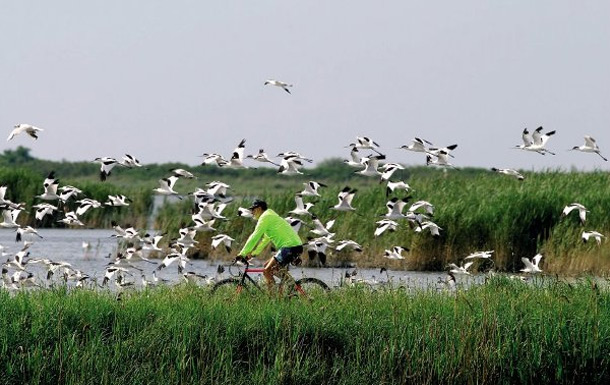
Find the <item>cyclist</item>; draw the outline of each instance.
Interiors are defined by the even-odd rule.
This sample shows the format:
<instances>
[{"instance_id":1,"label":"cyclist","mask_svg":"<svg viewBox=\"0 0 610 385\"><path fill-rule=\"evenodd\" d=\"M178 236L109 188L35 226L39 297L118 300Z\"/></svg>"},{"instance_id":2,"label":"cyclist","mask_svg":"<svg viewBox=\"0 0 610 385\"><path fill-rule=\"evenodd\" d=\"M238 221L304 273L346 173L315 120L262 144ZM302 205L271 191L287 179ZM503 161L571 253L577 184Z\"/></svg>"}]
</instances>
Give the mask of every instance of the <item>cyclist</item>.
<instances>
[{"instance_id":1,"label":"cyclist","mask_svg":"<svg viewBox=\"0 0 610 385\"><path fill-rule=\"evenodd\" d=\"M256 226L253 232L247 240L237 257L244 257L249 259L260 254L270 242L279 251L265 263L263 274L269 290L273 289L275 281L273 275L278 275L281 279L288 278L292 278L288 272L286 267L291 263L299 260L303 250L302 242L299 236L286 220L281 217L274 211L268 208L265 201L256 199L253 203L250 209L257 222Z\"/></svg>"}]
</instances>

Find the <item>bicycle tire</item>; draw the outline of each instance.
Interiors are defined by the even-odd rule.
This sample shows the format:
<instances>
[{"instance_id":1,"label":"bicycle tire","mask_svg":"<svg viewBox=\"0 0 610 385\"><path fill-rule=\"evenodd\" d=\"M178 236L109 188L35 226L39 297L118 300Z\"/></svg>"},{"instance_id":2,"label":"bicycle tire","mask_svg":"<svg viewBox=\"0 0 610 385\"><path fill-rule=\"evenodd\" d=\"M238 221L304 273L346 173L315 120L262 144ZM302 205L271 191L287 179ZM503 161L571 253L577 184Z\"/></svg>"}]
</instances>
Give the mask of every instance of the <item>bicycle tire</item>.
<instances>
[{"instance_id":1,"label":"bicycle tire","mask_svg":"<svg viewBox=\"0 0 610 385\"><path fill-rule=\"evenodd\" d=\"M322 295L327 293L331 290L326 283L319 279L311 277L306 277L295 281L295 284L292 289L290 294L295 295L306 296L310 298L322 294ZM296 288L299 287L303 289L303 293Z\"/></svg>"},{"instance_id":2,"label":"bicycle tire","mask_svg":"<svg viewBox=\"0 0 610 385\"><path fill-rule=\"evenodd\" d=\"M217 296L234 296L238 294L238 288L240 280L233 278L227 278L220 281L216 282L213 286L211 290L211 294Z\"/></svg>"}]
</instances>

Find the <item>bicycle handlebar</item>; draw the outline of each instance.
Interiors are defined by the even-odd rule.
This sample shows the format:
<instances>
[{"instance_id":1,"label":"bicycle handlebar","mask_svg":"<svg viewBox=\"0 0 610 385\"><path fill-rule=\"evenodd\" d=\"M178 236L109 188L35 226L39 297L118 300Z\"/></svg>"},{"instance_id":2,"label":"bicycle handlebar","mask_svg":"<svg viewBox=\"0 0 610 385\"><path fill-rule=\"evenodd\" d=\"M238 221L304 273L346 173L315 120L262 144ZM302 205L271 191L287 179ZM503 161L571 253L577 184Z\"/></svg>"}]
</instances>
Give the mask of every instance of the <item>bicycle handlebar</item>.
<instances>
[{"instance_id":1,"label":"bicycle handlebar","mask_svg":"<svg viewBox=\"0 0 610 385\"><path fill-rule=\"evenodd\" d=\"M246 265L246 268L249 264L249 262L247 258L242 256L236 256L232 262L231 265L235 265L239 263L242 263Z\"/></svg>"},{"instance_id":2,"label":"bicycle handlebar","mask_svg":"<svg viewBox=\"0 0 610 385\"><path fill-rule=\"evenodd\" d=\"M232 271L232 267L238 266L239 268L239 264L243 264L247 269L250 264L247 258L242 256L236 256L233 260L228 266L229 274L232 276L238 276L242 273L239 270L237 274L236 274Z\"/></svg>"}]
</instances>

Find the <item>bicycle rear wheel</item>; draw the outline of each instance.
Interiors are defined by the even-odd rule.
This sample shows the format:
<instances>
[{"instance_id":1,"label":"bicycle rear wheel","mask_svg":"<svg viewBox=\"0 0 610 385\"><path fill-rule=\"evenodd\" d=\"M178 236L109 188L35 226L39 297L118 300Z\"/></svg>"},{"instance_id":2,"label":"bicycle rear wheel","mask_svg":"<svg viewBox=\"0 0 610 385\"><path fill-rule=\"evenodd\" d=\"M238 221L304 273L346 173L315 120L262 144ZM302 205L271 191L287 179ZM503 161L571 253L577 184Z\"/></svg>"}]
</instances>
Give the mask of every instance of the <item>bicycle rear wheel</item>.
<instances>
[{"instance_id":1,"label":"bicycle rear wheel","mask_svg":"<svg viewBox=\"0 0 610 385\"><path fill-rule=\"evenodd\" d=\"M330 290L327 284L317 278L307 277L306 278L302 278L296 281L292 289L290 294L293 295L303 296L309 298L314 298L318 297L322 295L326 295Z\"/></svg>"}]
</instances>

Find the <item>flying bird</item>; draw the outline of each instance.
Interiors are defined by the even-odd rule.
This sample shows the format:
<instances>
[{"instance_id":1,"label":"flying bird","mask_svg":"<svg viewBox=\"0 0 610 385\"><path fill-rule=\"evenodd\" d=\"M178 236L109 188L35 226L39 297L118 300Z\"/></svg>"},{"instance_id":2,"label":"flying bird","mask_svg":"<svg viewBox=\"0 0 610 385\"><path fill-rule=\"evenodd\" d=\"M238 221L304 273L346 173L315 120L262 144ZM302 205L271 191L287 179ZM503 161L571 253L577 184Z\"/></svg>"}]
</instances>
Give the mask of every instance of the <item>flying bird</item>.
<instances>
[{"instance_id":1,"label":"flying bird","mask_svg":"<svg viewBox=\"0 0 610 385\"><path fill-rule=\"evenodd\" d=\"M448 159L449 153L445 151L441 150L434 155L428 154L426 156L426 165L431 166L448 167L456 169L449 161Z\"/></svg>"},{"instance_id":2,"label":"flying bird","mask_svg":"<svg viewBox=\"0 0 610 385\"><path fill-rule=\"evenodd\" d=\"M123 165L117 159L110 157L99 157L94 159L93 163L100 163L100 180L105 181L110 175L113 168L117 165Z\"/></svg>"},{"instance_id":3,"label":"flying bird","mask_svg":"<svg viewBox=\"0 0 610 385\"><path fill-rule=\"evenodd\" d=\"M557 132L555 130L547 132L544 134L541 132L544 127L540 126L534 132L530 134L527 128L524 129L522 133L522 144L515 146L516 149L520 149L522 150L536 152L542 155L548 153L552 155L556 154L546 149L546 145L551 136Z\"/></svg>"},{"instance_id":4,"label":"flying bird","mask_svg":"<svg viewBox=\"0 0 610 385\"><path fill-rule=\"evenodd\" d=\"M395 246L390 249L386 249L384 252L384 258L386 258L396 260L402 260L406 258L401 254L404 252L408 252L409 250L408 248L400 246Z\"/></svg>"},{"instance_id":5,"label":"flying bird","mask_svg":"<svg viewBox=\"0 0 610 385\"><path fill-rule=\"evenodd\" d=\"M538 273L542 272L542 271L539 266L540 260L542 259L543 255L539 253L537 255L533 257L532 261L525 257L522 257L521 259L525 266L524 268L520 270L521 272L532 273Z\"/></svg>"},{"instance_id":6,"label":"flying bird","mask_svg":"<svg viewBox=\"0 0 610 385\"><path fill-rule=\"evenodd\" d=\"M270 85L282 88L285 91L290 94L291 94L290 90L288 88L294 86L291 84L289 84L282 81L271 79L269 79L265 81L264 85Z\"/></svg>"},{"instance_id":7,"label":"flying bird","mask_svg":"<svg viewBox=\"0 0 610 385\"><path fill-rule=\"evenodd\" d=\"M599 147L596 142L594 138L588 135L584 135L585 142L583 145L579 146L575 146L570 150L582 151L580 152L591 153L595 153L601 157L604 161L608 161L609 160L602 155L601 155Z\"/></svg>"},{"instance_id":8,"label":"flying bird","mask_svg":"<svg viewBox=\"0 0 610 385\"><path fill-rule=\"evenodd\" d=\"M357 190L353 189L346 185L340 193L339 191L338 198L338 203L334 206L330 208L339 211L356 211L352 206L352 201Z\"/></svg>"},{"instance_id":9,"label":"flying bird","mask_svg":"<svg viewBox=\"0 0 610 385\"><path fill-rule=\"evenodd\" d=\"M412 143L407 145L407 144L401 146L399 149L403 149L409 151L427 153L429 150L427 146L426 145L430 146L434 145L432 143L424 139L423 139L416 137L412 140Z\"/></svg>"},{"instance_id":10,"label":"flying bird","mask_svg":"<svg viewBox=\"0 0 610 385\"><path fill-rule=\"evenodd\" d=\"M498 173L514 177L520 181L524 180L524 176L516 170L508 168L495 168L494 166L491 170Z\"/></svg>"},{"instance_id":11,"label":"flying bird","mask_svg":"<svg viewBox=\"0 0 610 385\"><path fill-rule=\"evenodd\" d=\"M188 171L181 168L174 168L169 170L174 176L181 177L188 179L192 179L196 178L192 173Z\"/></svg>"},{"instance_id":12,"label":"flying bird","mask_svg":"<svg viewBox=\"0 0 610 385\"><path fill-rule=\"evenodd\" d=\"M21 123L14 126L14 128L9 135L7 139L7 141L13 140L14 136L15 136L25 132L28 135L34 139L38 139L38 132L43 131L43 129L38 127L33 126L29 124L27 124Z\"/></svg>"},{"instance_id":13,"label":"flying bird","mask_svg":"<svg viewBox=\"0 0 610 385\"><path fill-rule=\"evenodd\" d=\"M393 182L389 180L387 182L386 193L386 197L387 197L396 190L403 190L408 193L411 189L410 185L402 181L394 182Z\"/></svg>"},{"instance_id":14,"label":"flying bird","mask_svg":"<svg viewBox=\"0 0 610 385\"><path fill-rule=\"evenodd\" d=\"M473 263L474 262L466 262L468 263L464 263L460 266L455 265L457 264L451 263L449 264L450 272L454 274L469 275L471 274L468 270Z\"/></svg>"},{"instance_id":15,"label":"flying bird","mask_svg":"<svg viewBox=\"0 0 610 385\"><path fill-rule=\"evenodd\" d=\"M398 223L392 220L388 219L384 219L376 222L377 226L374 232L374 236L377 237L381 235L385 232L387 231L394 232L398 226Z\"/></svg>"},{"instance_id":16,"label":"flying bird","mask_svg":"<svg viewBox=\"0 0 610 385\"><path fill-rule=\"evenodd\" d=\"M310 182L305 182L302 184L306 187L300 193L300 195L305 196L311 196L320 197L319 191L320 187L328 187L325 184L314 181L308 181Z\"/></svg>"},{"instance_id":17,"label":"flying bird","mask_svg":"<svg viewBox=\"0 0 610 385\"><path fill-rule=\"evenodd\" d=\"M212 237L211 245L214 249L217 248L220 244L224 245L226 252L230 254L231 252L231 248L232 242L236 240L235 239L225 234L219 234Z\"/></svg>"},{"instance_id":18,"label":"flying bird","mask_svg":"<svg viewBox=\"0 0 610 385\"><path fill-rule=\"evenodd\" d=\"M313 203L309 202L305 204L301 195L296 193L295 198L296 208L288 212L291 214L298 215L300 215L298 216L304 215L313 216L311 215L313 214L308 211L315 205Z\"/></svg>"},{"instance_id":19,"label":"flying bird","mask_svg":"<svg viewBox=\"0 0 610 385\"><path fill-rule=\"evenodd\" d=\"M586 220L586 214L588 211L585 206L579 203L575 202L564 207L563 211L562 212L561 217L564 217L574 210L578 210L579 218L581 222L581 224L584 224Z\"/></svg>"},{"instance_id":20,"label":"flying bird","mask_svg":"<svg viewBox=\"0 0 610 385\"><path fill-rule=\"evenodd\" d=\"M152 190L162 195L175 196L179 199L183 199L174 189L175 184L179 177L173 175L166 178L159 179L159 187Z\"/></svg>"},{"instance_id":21,"label":"flying bird","mask_svg":"<svg viewBox=\"0 0 610 385\"><path fill-rule=\"evenodd\" d=\"M584 243L588 241L590 237L593 237L596 241L598 245L601 245L602 239L606 237L602 234L596 231L583 231L581 237Z\"/></svg>"},{"instance_id":22,"label":"flying bird","mask_svg":"<svg viewBox=\"0 0 610 385\"><path fill-rule=\"evenodd\" d=\"M375 156L363 157L361 159L361 163L365 168L355 173L366 176L381 176L381 172L378 171L379 161L385 159L385 155L373 155Z\"/></svg>"},{"instance_id":23,"label":"flying bird","mask_svg":"<svg viewBox=\"0 0 610 385\"><path fill-rule=\"evenodd\" d=\"M380 147L379 144L370 138L366 136L358 136L356 137L356 141L355 143L351 143L347 146L345 147L353 147L357 148L361 150L365 149L369 149L376 152L377 154L381 155L381 153L377 149Z\"/></svg>"},{"instance_id":24,"label":"flying bird","mask_svg":"<svg viewBox=\"0 0 610 385\"><path fill-rule=\"evenodd\" d=\"M272 161L267 154L264 149L259 149L259 152L255 155L247 155L246 158L252 159L257 161L260 162L266 163L270 163L278 167L280 166L279 164Z\"/></svg>"}]
</instances>

